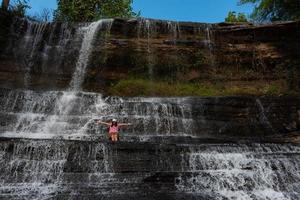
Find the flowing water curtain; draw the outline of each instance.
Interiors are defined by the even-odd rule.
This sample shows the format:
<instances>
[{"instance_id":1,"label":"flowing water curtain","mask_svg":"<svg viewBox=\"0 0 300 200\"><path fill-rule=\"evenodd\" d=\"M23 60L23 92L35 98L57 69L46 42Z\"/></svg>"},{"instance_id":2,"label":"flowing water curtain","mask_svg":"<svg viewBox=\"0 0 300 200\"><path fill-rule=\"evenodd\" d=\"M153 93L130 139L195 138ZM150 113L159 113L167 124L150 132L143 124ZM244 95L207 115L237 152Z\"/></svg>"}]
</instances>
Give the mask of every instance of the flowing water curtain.
<instances>
[{"instance_id":1,"label":"flowing water curtain","mask_svg":"<svg viewBox=\"0 0 300 200\"><path fill-rule=\"evenodd\" d=\"M13 48L13 53L16 59L20 61L23 66L24 72L24 87L26 88L30 87L31 77L32 72L34 67L40 58L41 53L40 50L45 44L44 41L44 37L46 37L46 33L51 24L47 23L42 23L34 22L27 20L15 20L13 24L11 25L13 26L20 23L21 28L22 27L26 26L26 31L22 38L19 41ZM18 31L17 29L13 32Z\"/></svg>"},{"instance_id":2,"label":"flowing water curtain","mask_svg":"<svg viewBox=\"0 0 300 200\"><path fill-rule=\"evenodd\" d=\"M167 29L169 34L171 34L171 37L173 41L174 46L175 45L177 44L177 40L180 38L181 34L181 30L179 22L175 22L169 21L167 23Z\"/></svg>"},{"instance_id":3,"label":"flowing water curtain","mask_svg":"<svg viewBox=\"0 0 300 200\"><path fill-rule=\"evenodd\" d=\"M61 23L63 24L54 23L51 28L51 32L50 33L49 38L42 52L43 52L42 70L45 72L45 71L49 70L48 67L51 66L55 65L55 71L58 75L63 73L63 68L62 66L63 62L67 55L67 50L71 44L74 39L79 36L75 34L74 36L73 31L73 30L69 23ZM58 28L59 30L59 39L55 38L55 35L57 31ZM50 60L49 58L55 58Z\"/></svg>"},{"instance_id":4,"label":"flowing water curtain","mask_svg":"<svg viewBox=\"0 0 300 200\"><path fill-rule=\"evenodd\" d=\"M19 195L26 199L29 198L42 199L52 197L59 193L64 192L64 185L75 175L66 173L72 170L72 163L69 163L71 155L73 162L80 163L90 171L83 179L87 184L101 185L101 174L106 173L113 173L112 163L109 158L109 148L103 144L94 144L92 143L86 146L81 144L64 143L63 141L45 141L41 140L33 141L26 141L14 140L16 141L0 145L0 163L4 166L8 166L1 170L0 176L2 181L0 183L0 193L5 196L8 189L14 191L14 195Z\"/></svg>"},{"instance_id":5,"label":"flowing water curtain","mask_svg":"<svg viewBox=\"0 0 300 200\"><path fill-rule=\"evenodd\" d=\"M101 20L92 23L86 28L84 37L79 55L79 57L77 61L75 71L74 71L70 85L70 90L73 91L79 91L81 90L81 86L84 80L86 71L86 67L87 67L90 55L92 51L93 46L94 38L97 33L97 31L103 28L105 28L110 29L113 22L113 20L111 19L103 19L105 20Z\"/></svg>"},{"instance_id":6,"label":"flowing water curtain","mask_svg":"<svg viewBox=\"0 0 300 200\"><path fill-rule=\"evenodd\" d=\"M156 63L154 54L151 43L153 38L155 37L156 31L156 26L155 21L152 21L148 19L143 18L139 18L138 23L137 34L140 41L142 37L144 40L146 37L147 43L146 49L147 55L146 66L148 70L148 73L150 81L153 81L154 79L154 74L153 67L155 66L155 62ZM140 47L137 48L140 49Z\"/></svg>"},{"instance_id":7,"label":"flowing water curtain","mask_svg":"<svg viewBox=\"0 0 300 200\"><path fill-rule=\"evenodd\" d=\"M35 133L39 135L39 137L43 137L48 134L55 136L55 134L61 134L65 132L70 134L75 133L80 129L71 122L73 117L68 115L75 109L77 104L80 99L78 92L81 90L81 85L84 79L85 72L89 57L92 50L95 35L99 29L104 28L110 29L113 20L100 20L100 21L93 23L85 29L82 45L75 72L71 82L69 91L65 91L60 93L54 93L49 95L54 95L56 99L52 107L52 111L50 114L46 113L36 114L34 108L27 108L34 102L44 102L43 95L37 99L33 99L38 97L30 92L25 92L24 106L22 112L17 115L17 120L15 126L14 131L21 134L28 133L32 134ZM22 40L24 44L24 48L34 47L29 57L34 57L33 55L38 53L38 51L34 49L39 49L41 45L41 41L44 32L45 24L41 24L28 22L28 27L25 35ZM81 121L80 119L78 126L83 126L87 119L86 118ZM28 70L28 75L30 75L30 70ZM45 98L48 98L47 92ZM65 37L69 37L68 33ZM66 38L67 41L70 38Z\"/></svg>"},{"instance_id":8,"label":"flowing water curtain","mask_svg":"<svg viewBox=\"0 0 300 200\"><path fill-rule=\"evenodd\" d=\"M208 66L215 72L217 69L217 58L215 54L215 45L216 47L215 40L215 34L214 25L212 24L208 24L204 23L206 24L201 24L197 27L194 28L194 34L197 38L198 42L202 44L203 47L199 48L197 52L195 53L196 59L195 66L202 70L205 69L202 67L207 66Z\"/></svg>"},{"instance_id":9,"label":"flowing water curtain","mask_svg":"<svg viewBox=\"0 0 300 200\"><path fill-rule=\"evenodd\" d=\"M85 78L86 68L88 64L89 58L93 48L94 38L100 29L105 28L111 29L110 28L113 21L111 18L107 20L100 20L96 22L91 23L89 26L84 28L84 34L82 43L75 69L70 84L69 91L63 92L61 96L56 100L54 108L55 108L55 114L46 119L42 126L42 132L49 133L56 133L63 132L69 129L68 134L76 134L78 131L78 129L73 129L69 122L68 123L69 113L74 109L77 104L79 99L78 94L81 90L81 86ZM60 121L63 120L63 122Z\"/></svg>"},{"instance_id":10,"label":"flowing water curtain","mask_svg":"<svg viewBox=\"0 0 300 200\"><path fill-rule=\"evenodd\" d=\"M257 199L272 199L281 200L294 199L299 193L299 173L297 172L299 168L299 146L295 145L267 144L238 145L236 144L205 145L203 144L195 148L191 148L189 154L183 156L183 171L189 171L192 175L185 176L184 173L177 178L177 187L179 191L198 194L207 193L213 198L219 199L226 198Z\"/></svg>"}]
</instances>

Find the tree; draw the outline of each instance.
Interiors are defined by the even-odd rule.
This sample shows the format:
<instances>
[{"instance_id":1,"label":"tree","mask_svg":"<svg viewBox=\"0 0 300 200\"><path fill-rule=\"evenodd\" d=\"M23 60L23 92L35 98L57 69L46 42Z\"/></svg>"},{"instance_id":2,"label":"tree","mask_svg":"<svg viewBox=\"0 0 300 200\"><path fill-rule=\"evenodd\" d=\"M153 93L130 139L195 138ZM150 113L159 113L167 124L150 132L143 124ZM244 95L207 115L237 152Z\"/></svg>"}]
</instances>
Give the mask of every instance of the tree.
<instances>
[{"instance_id":1,"label":"tree","mask_svg":"<svg viewBox=\"0 0 300 200\"><path fill-rule=\"evenodd\" d=\"M15 0L11 7L10 8L13 13L16 13L14 14L21 17L25 17L26 11L26 10L31 8L28 3L28 0Z\"/></svg>"},{"instance_id":2,"label":"tree","mask_svg":"<svg viewBox=\"0 0 300 200\"><path fill-rule=\"evenodd\" d=\"M225 18L225 22L235 23L237 22L239 23L248 22L247 18L245 14L241 13L236 14L236 12L231 11L227 14L229 15Z\"/></svg>"},{"instance_id":3,"label":"tree","mask_svg":"<svg viewBox=\"0 0 300 200\"><path fill-rule=\"evenodd\" d=\"M237 17L237 21L240 22L248 22L248 20L245 14L243 13L238 13Z\"/></svg>"},{"instance_id":4,"label":"tree","mask_svg":"<svg viewBox=\"0 0 300 200\"><path fill-rule=\"evenodd\" d=\"M300 1L298 0L239 0L241 5L243 4L250 3L254 4L255 7L253 13L251 14L251 18L257 21L275 21L284 20L282 21L291 20L299 20L300 18Z\"/></svg>"},{"instance_id":5,"label":"tree","mask_svg":"<svg viewBox=\"0 0 300 200\"><path fill-rule=\"evenodd\" d=\"M58 7L56 11L55 9L54 16L54 20L57 21L68 22L73 21L77 22L92 21L102 18L107 18L118 17L129 18L137 15L133 11L131 5L133 0L75 0L58 0Z\"/></svg>"},{"instance_id":6,"label":"tree","mask_svg":"<svg viewBox=\"0 0 300 200\"><path fill-rule=\"evenodd\" d=\"M2 8L3 10L7 10L9 6L10 0L3 0L2 3Z\"/></svg>"},{"instance_id":7,"label":"tree","mask_svg":"<svg viewBox=\"0 0 300 200\"><path fill-rule=\"evenodd\" d=\"M53 11L47 8L45 8L39 13L37 13L33 16L28 17L32 19L32 20L44 22L49 22L51 20L51 16Z\"/></svg>"}]
</instances>

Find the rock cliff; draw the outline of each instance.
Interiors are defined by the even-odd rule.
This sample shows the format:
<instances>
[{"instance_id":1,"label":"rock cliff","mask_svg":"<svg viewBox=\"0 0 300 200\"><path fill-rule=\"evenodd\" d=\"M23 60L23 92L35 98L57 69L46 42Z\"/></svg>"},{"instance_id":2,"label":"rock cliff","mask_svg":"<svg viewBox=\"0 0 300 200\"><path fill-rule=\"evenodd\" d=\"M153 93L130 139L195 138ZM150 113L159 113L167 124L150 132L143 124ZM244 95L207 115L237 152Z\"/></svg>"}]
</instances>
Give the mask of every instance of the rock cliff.
<instances>
[{"instance_id":1,"label":"rock cliff","mask_svg":"<svg viewBox=\"0 0 300 200\"><path fill-rule=\"evenodd\" d=\"M299 91L300 22L291 22L278 24L255 26L251 24L207 24L172 22L155 20L137 19L127 20L115 19L113 23L99 32L95 40L83 85L85 91L98 91L111 94L109 88L122 80L139 78L154 81L162 81L170 83L197 83L205 86L212 85L221 88L256 86L260 87L267 85L281 88L284 92ZM0 37L3 42L0 54L0 77L1 85L11 88L22 88L24 84L24 76L30 72L29 88L37 88L41 89L52 88L67 88L75 68L81 44L81 38L77 30L84 24L35 23L20 19L7 19L1 16L2 31Z\"/></svg>"}]
</instances>

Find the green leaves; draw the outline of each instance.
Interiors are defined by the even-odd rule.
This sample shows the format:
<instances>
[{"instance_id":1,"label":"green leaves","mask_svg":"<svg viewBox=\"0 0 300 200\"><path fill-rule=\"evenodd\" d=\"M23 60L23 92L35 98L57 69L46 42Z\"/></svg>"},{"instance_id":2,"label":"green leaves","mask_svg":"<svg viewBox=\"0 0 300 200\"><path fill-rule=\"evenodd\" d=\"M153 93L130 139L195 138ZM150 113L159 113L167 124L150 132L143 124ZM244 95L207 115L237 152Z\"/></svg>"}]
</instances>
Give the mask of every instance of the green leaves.
<instances>
[{"instance_id":1,"label":"green leaves","mask_svg":"<svg viewBox=\"0 0 300 200\"><path fill-rule=\"evenodd\" d=\"M28 4L28 0L15 0L10 9L13 11L11 12L14 12L17 16L24 17L26 13L26 10L31 8Z\"/></svg>"},{"instance_id":2,"label":"green leaves","mask_svg":"<svg viewBox=\"0 0 300 200\"><path fill-rule=\"evenodd\" d=\"M299 20L300 18L300 1L298 0L240 0L239 4L253 3L255 6L254 10L251 16L251 18L257 21L275 21L284 20L282 21L291 20Z\"/></svg>"},{"instance_id":3,"label":"green leaves","mask_svg":"<svg viewBox=\"0 0 300 200\"><path fill-rule=\"evenodd\" d=\"M58 0L58 9L55 11L54 18L55 21L71 22L78 22L93 21L97 20L101 18L110 18L117 17L128 18L133 17L138 15L133 12L131 5L133 0L84 0L86 1L78 0Z\"/></svg>"},{"instance_id":4,"label":"green leaves","mask_svg":"<svg viewBox=\"0 0 300 200\"><path fill-rule=\"evenodd\" d=\"M229 15L225 18L225 22L236 23L236 22L240 23L244 22L248 22L246 15L242 13L238 13L238 14L235 12L231 11L227 14Z\"/></svg>"}]
</instances>

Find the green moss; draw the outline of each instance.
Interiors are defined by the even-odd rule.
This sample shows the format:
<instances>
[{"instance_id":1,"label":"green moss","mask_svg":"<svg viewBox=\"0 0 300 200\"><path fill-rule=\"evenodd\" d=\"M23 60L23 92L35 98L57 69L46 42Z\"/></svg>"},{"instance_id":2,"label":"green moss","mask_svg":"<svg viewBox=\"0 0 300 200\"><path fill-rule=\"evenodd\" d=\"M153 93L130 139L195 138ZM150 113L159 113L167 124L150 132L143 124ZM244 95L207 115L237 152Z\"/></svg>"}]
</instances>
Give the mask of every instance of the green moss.
<instances>
[{"instance_id":1,"label":"green moss","mask_svg":"<svg viewBox=\"0 0 300 200\"><path fill-rule=\"evenodd\" d=\"M274 85L267 85L265 88L265 94L268 95L277 95L281 93L281 89L278 85L272 84Z\"/></svg>"},{"instance_id":2,"label":"green moss","mask_svg":"<svg viewBox=\"0 0 300 200\"><path fill-rule=\"evenodd\" d=\"M280 95L284 93L283 89L279 85L273 84L266 84L263 86L244 85L240 85L226 86L215 83L216 84L208 83L172 83L164 81L152 81L144 79L128 79L126 80L121 80L116 84L111 86L108 91L110 95L125 96L217 96L240 95L252 95L256 96L265 95L270 95L275 96Z\"/></svg>"}]
</instances>

